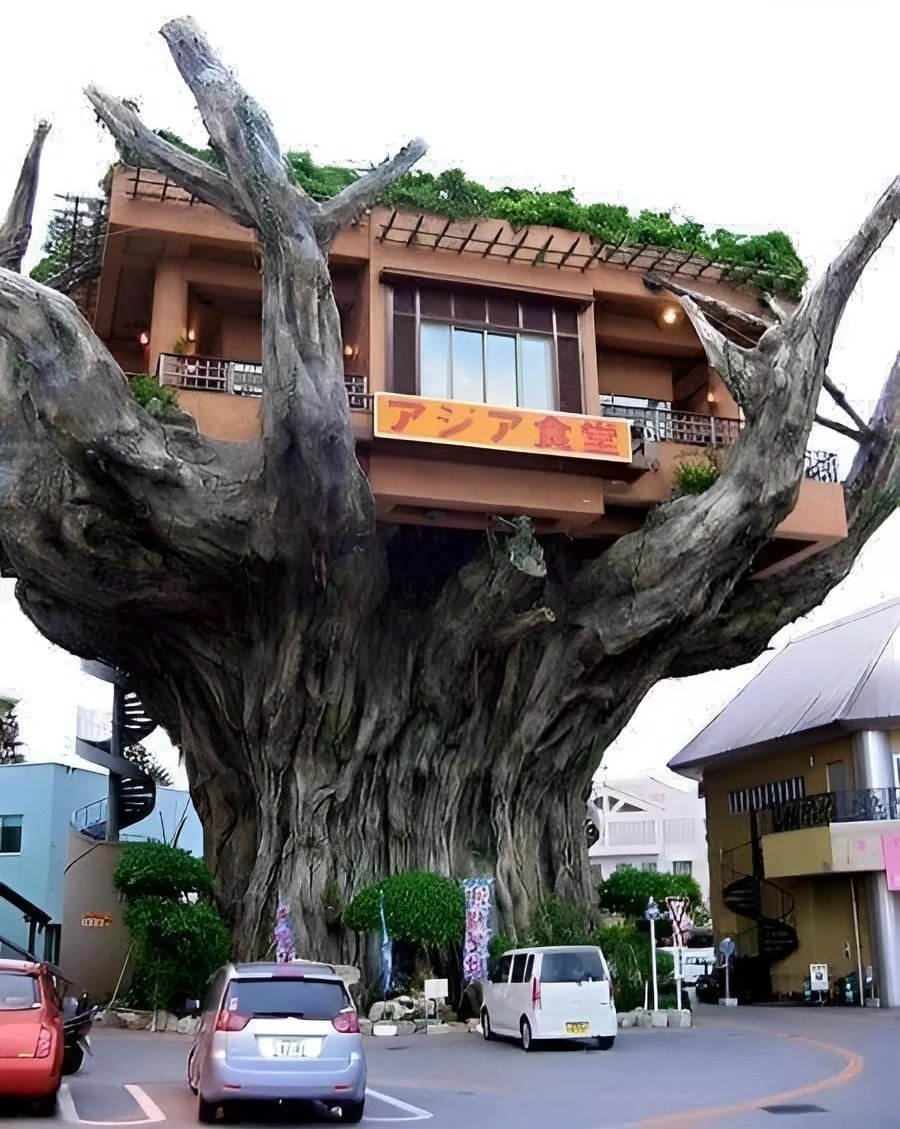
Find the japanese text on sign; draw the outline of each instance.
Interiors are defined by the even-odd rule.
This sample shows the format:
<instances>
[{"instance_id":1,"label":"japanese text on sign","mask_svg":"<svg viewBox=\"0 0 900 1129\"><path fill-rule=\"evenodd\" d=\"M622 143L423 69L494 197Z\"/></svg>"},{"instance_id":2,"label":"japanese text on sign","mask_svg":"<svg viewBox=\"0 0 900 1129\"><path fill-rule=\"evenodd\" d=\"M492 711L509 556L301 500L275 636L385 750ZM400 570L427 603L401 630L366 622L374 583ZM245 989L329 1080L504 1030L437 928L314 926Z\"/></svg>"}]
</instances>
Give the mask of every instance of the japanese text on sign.
<instances>
[{"instance_id":1,"label":"japanese text on sign","mask_svg":"<svg viewBox=\"0 0 900 1129\"><path fill-rule=\"evenodd\" d=\"M81 922L82 926L86 928L103 928L112 925L112 919L111 915L103 913L88 913L83 915Z\"/></svg>"},{"instance_id":2,"label":"japanese text on sign","mask_svg":"<svg viewBox=\"0 0 900 1129\"><path fill-rule=\"evenodd\" d=\"M376 393L374 431L378 437L437 443L455 443L472 447L627 462L631 461L630 423L625 420L436 399L388 393Z\"/></svg>"}]
</instances>

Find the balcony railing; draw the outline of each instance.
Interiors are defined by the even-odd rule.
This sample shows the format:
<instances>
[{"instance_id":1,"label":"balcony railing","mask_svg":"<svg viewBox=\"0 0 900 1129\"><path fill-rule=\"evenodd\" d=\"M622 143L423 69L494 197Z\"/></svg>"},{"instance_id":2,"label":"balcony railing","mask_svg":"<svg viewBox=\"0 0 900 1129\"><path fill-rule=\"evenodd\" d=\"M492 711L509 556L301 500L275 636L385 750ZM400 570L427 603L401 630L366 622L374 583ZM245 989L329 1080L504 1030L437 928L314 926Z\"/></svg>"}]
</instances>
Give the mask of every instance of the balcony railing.
<instances>
[{"instance_id":1,"label":"balcony railing","mask_svg":"<svg viewBox=\"0 0 900 1129\"><path fill-rule=\"evenodd\" d=\"M259 397L263 392L262 365L226 359L203 356L185 356L173 354L160 354L157 376L160 384L193 391L205 391ZM344 380L350 408L356 411L371 411L372 397L368 390L368 377L358 375L345 375Z\"/></svg>"},{"instance_id":2,"label":"balcony railing","mask_svg":"<svg viewBox=\"0 0 900 1129\"><path fill-rule=\"evenodd\" d=\"M684 411L609 403L603 403L602 408L604 415L631 420L633 436L647 442L673 442L685 445L703 447L728 446L736 441L744 424L739 420ZM838 483L837 455L828 451L808 450L805 454L804 475L808 478L823 482Z\"/></svg>"},{"instance_id":3,"label":"balcony railing","mask_svg":"<svg viewBox=\"0 0 900 1129\"><path fill-rule=\"evenodd\" d=\"M833 823L862 822L873 822L900 819L900 788L875 788L850 791L844 791L816 794L775 805L759 814L761 834L774 833L827 826Z\"/></svg>"}]
</instances>

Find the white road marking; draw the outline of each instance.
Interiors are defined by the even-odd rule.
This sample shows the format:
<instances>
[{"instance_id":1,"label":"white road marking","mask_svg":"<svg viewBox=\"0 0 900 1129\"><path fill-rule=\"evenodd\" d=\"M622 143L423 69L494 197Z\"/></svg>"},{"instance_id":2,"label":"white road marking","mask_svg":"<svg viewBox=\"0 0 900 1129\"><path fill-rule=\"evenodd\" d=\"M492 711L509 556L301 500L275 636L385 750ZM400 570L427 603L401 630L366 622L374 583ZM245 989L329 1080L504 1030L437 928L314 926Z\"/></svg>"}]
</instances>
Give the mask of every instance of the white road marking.
<instances>
[{"instance_id":1,"label":"white road marking","mask_svg":"<svg viewBox=\"0 0 900 1129\"><path fill-rule=\"evenodd\" d=\"M166 1116L163 1112L144 1091L140 1086L127 1084L125 1088L131 1095L143 1111L146 1117L146 1123L156 1123L166 1120ZM140 1124L145 1122L138 1122L130 1124Z\"/></svg>"},{"instance_id":2,"label":"white road marking","mask_svg":"<svg viewBox=\"0 0 900 1129\"><path fill-rule=\"evenodd\" d=\"M108 1121L97 1121L80 1118L68 1083L63 1083L58 1096L59 1109L63 1119L66 1123L95 1126L138 1126L162 1122L166 1120L166 1116L141 1088L135 1085L125 1085L124 1089L129 1093L145 1115L144 1119L127 1119Z\"/></svg>"},{"instance_id":3,"label":"white road marking","mask_svg":"<svg viewBox=\"0 0 900 1129\"><path fill-rule=\"evenodd\" d=\"M407 1118L376 1117L364 1116L364 1122L381 1122L414 1121L431 1119L433 1114L425 1110L383 1093L367 1087L366 1094L394 1107L414 1115Z\"/></svg>"}]
</instances>

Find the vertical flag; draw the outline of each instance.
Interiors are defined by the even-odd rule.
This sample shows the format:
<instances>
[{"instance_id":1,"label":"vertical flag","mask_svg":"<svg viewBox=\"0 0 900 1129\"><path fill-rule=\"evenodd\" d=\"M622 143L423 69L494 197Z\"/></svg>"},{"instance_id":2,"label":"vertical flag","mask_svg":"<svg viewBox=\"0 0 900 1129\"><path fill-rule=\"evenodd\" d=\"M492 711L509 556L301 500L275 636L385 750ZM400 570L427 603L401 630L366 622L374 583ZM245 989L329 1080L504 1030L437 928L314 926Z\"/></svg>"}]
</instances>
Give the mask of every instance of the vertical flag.
<instances>
[{"instance_id":1,"label":"vertical flag","mask_svg":"<svg viewBox=\"0 0 900 1129\"><path fill-rule=\"evenodd\" d=\"M382 983L382 991L385 997L390 988L392 972L392 945L387 928L384 904L384 894L382 889L380 893L380 913L382 929L381 965Z\"/></svg>"}]
</instances>

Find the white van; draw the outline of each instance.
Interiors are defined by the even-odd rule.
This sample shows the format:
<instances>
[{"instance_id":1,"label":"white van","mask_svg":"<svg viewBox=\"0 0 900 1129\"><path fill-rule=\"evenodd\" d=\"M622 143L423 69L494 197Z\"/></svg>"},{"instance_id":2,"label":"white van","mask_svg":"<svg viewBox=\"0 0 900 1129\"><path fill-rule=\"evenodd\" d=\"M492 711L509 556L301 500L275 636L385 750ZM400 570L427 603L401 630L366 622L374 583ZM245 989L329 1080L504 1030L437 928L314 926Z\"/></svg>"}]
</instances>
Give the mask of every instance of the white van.
<instances>
[{"instance_id":1,"label":"white van","mask_svg":"<svg viewBox=\"0 0 900 1129\"><path fill-rule=\"evenodd\" d=\"M487 1041L497 1035L518 1038L524 1050L531 1051L538 1040L591 1039L602 1050L613 1047L617 1029L617 1018L608 968L601 949L591 946L551 946L512 950L502 955L496 975L484 983L481 1021L483 1036Z\"/></svg>"}]
</instances>

